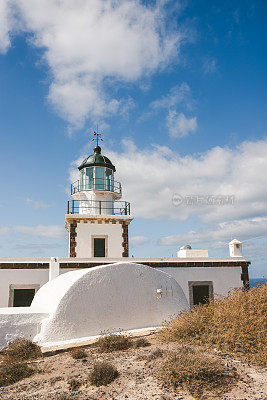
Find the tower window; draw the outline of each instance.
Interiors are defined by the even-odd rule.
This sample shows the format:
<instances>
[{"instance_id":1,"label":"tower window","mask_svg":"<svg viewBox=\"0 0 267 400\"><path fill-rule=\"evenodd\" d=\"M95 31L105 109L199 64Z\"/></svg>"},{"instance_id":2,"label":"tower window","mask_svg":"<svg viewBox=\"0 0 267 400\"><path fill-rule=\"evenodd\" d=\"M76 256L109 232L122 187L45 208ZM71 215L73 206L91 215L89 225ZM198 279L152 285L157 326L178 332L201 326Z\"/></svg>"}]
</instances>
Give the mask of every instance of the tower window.
<instances>
[{"instance_id":1,"label":"tower window","mask_svg":"<svg viewBox=\"0 0 267 400\"><path fill-rule=\"evenodd\" d=\"M106 257L107 248L106 243L106 237L93 237L93 257Z\"/></svg>"}]
</instances>

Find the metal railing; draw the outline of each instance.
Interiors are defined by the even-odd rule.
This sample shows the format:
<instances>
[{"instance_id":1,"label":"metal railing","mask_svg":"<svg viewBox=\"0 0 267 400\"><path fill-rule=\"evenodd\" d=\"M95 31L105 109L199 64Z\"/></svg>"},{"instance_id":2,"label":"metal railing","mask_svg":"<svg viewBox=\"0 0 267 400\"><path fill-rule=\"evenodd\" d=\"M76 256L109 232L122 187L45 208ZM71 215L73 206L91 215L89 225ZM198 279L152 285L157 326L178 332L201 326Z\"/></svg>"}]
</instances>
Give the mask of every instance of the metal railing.
<instances>
[{"instance_id":1,"label":"metal railing","mask_svg":"<svg viewBox=\"0 0 267 400\"><path fill-rule=\"evenodd\" d=\"M104 215L130 215L130 203L123 201L101 201L81 200L83 201L76 200L68 201L67 208L67 214L89 214L93 215L97 214Z\"/></svg>"},{"instance_id":2,"label":"metal railing","mask_svg":"<svg viewBox=\"0 0 267 400\"><path fill-rule=\"evenodd\" d=\"M107 179L99 178L90 178L92 179L87 179L83 181L78 180L71 184L71 195L75 194L75 193L83 191L92 190L107 191L119 194L122 194L121 183L116 181Z\"/></svg>"}]
</instances>

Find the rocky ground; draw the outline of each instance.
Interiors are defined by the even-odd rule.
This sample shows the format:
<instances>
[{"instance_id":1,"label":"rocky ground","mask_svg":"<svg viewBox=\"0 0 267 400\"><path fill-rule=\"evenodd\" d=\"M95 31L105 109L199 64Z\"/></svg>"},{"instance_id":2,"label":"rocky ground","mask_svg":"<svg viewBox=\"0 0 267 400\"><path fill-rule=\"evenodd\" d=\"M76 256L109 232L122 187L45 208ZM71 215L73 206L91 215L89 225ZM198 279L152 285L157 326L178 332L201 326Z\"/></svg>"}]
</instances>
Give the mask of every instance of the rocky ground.
<instances>
[{"instance_id":1,"label":"rocky ground","mask_svg":"<svg viewBox=\"0 0 267 400\"><path fill-rule=\"evenodd\" d=\"M96 348L90 347L86 348L87 358L78 360L73 359L70 352L65 352L45 357L29 363L35 365L38 372L31 377L7 387L0 388L0 400L27 400L40 399L68 400L72 399L89 400L168 400L176 399L193 400L192 396L181 390L162 388L155 375L162 356L158 350L169 351L174 351L178 344L173 343L163 344L158 341L156 335L146 337L152 345L141 348L134 348L124 351L119 351L111 353L99 353ZM266 372L259 367L248 365L232 358L228 355L213 351L229 368L235 367L241 378L230 392L226 393L219 398L215 395L207 395L205 399L228 400L267 400L267 381ZM89 383L88 376L95 361L108 361L115 365L119 372L119 377L107 386L95 387ZM77 379L81 385L77 390L71 390L69 382L73 378Z\"/></svg>"}]
</instances>

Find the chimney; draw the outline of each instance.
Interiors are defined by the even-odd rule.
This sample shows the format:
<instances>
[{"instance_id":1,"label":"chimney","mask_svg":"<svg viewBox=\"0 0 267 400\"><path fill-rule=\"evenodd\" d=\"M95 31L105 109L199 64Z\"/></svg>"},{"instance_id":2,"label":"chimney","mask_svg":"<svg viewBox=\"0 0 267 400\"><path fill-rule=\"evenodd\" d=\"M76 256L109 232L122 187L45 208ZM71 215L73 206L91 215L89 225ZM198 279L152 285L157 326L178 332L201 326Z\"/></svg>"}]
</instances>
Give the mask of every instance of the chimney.
<instances>
[{"instance_id":1,"label":"chimney","mask_svg":"<svg viewBox=\"0 0 267 400\"><path fill-rule=\"evenodd\" d=\"M59 275L59 262L58 257L52 257L50 258L49 269L49 281L53 280L55 278Z\"/></svg>"}]
</instances>

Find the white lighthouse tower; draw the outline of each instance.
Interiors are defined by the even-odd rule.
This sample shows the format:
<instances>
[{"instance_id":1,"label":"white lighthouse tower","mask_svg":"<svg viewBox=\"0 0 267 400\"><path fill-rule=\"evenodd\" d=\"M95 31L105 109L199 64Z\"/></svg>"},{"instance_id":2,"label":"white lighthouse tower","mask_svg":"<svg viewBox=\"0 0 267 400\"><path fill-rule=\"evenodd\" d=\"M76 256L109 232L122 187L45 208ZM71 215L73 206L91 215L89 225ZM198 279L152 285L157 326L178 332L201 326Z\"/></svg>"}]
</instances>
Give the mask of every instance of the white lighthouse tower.
<instances>
[{"instance_id":1,"label":"white lighthouse tower","mask_svg":"<svg viewBox=\"0 0 267 400\"><path fill-rule=\"evenodd\" d=\"M122 196L122 190L120 182L114 180L115 167L109 159L101 154L101 149L98 143L100 134L95 133L96 137L97 145L94 149L94 153L85 159L78 168L80 172L80 179L71 185L71 193L73 200L68 202L68 209L65 219L65 225L69 233L69 257L88 258L97 257L114 258L129 257L128 234L128 226L133 218L130 215L130 203L123 201L119 201Z\"/></svg>"}]
</instances>

